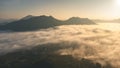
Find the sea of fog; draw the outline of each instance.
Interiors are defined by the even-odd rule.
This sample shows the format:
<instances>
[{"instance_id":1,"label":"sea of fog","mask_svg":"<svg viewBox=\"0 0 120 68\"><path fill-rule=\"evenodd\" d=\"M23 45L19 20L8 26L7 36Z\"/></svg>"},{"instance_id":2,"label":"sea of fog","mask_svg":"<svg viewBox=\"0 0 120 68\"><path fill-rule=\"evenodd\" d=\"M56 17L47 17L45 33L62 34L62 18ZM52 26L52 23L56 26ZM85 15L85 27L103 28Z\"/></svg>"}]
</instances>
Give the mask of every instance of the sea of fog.
<instances>
[{"instance_id":1,"label":"sea of fog","mask_svg":"<svg viewBox=\"0 0 120 68\"><path fill-rule=\"evenodd\" d=\"M19 32L1 32L0 35L0 54L3 54L15 51L19 49L27 49L41 44L52 43L56 43L65 41L69 43L67 44L71 44L72 42L76 42L79 47L75 49L65 48L67 49L62 49L57 52L58 53L61 55L72 55L73 57L78 59L82 57L82 58L86 58L100 63L104 66L104 65L109 64L113 66L115 68L120 68L120 24L118 23L98 23L98 25L68 25L58 26L55 28L42 29L37 31Z\"/></svg>"}]
</instances>

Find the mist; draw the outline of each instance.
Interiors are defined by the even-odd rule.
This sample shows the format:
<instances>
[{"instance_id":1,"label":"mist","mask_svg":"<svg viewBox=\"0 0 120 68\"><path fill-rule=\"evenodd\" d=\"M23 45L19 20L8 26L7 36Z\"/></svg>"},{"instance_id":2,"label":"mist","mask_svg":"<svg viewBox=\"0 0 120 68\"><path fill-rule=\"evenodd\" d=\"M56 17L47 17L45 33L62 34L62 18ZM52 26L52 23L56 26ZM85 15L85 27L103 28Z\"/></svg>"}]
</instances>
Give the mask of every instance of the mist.
<instances>
[{"instance_id":1,"label":"mist","mask_svg":"<svg viewBox=\"0 0 120 68\"><path fill-rule=\"evenodd\" d=\"M74 58L78 59L79 60L80 58L84 58L92 60L94 62L98 62L103 66L107 66L105 65L109 64L114 68L119 68L120 66L120 46L119 47L120 43L120 27L118 27L120 24L119 25L115 24L114 25L112 24L108 26L108 25L104 23L101 24L97 23L100 25L69 25L57 26L54 28L43 29L35 31L21 32L1 32L0 35L0 53L1 55L9 53L14 52L21 49L28 49L36 46L39 45L54 43L61 43L65 42L66 43L60 46L62 46L77 45L77 48L71 48L59 49L59 50L55 52L60 55L70 55Z\"/></svg>"}]
</instances>

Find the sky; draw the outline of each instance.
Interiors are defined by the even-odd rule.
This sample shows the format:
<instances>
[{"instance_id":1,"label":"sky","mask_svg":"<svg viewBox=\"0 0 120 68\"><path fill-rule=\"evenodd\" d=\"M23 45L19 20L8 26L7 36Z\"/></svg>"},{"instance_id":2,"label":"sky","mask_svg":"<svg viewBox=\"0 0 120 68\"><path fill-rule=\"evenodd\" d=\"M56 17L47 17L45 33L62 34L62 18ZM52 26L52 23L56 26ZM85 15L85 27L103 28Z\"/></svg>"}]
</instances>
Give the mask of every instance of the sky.
<instances>
[{"instance_id":1,"label":"sky","mask_svg":"<svg viewBox=\"0 0 120 68\"><path fill-rule=\"evenodd\" d=\"M95 19L113 19L120 18L120 0L0 0L0 18L14 18L18 19L23 17L27 15L33 15L37 16L44 15L51 15L59 19L67 19L67 18L75 16L76 17L86 18Z\"/></svg>"}]
</instances>

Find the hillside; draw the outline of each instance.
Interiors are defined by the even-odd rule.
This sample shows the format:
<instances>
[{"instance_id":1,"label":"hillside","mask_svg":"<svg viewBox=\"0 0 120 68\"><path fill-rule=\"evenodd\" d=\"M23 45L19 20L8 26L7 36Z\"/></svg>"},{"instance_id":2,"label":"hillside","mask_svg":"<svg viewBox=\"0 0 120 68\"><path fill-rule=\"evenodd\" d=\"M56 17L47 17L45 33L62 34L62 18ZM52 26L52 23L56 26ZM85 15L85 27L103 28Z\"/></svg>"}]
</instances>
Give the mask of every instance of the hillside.
<instances>
[{"instance_id":1,"label":"hillside","mask_svg":"<svg viewBox=\"0 0 120 68\"><path fill-rule=\"evenodd\" d=\"M94 63L90 60L82 58L79 60L78 60L74 58L70 55L60 55L54 52L60 51L59 50L61 49L76 48L79 46L74 44L76 43L69 44L65 42L61 42L61 43L46 44L37 46L31 49L18 51L18 52L9 53L5 55L1 56L0 57L0 68L101 68L101 65L98 63ZM65 45L66 44L68 45Z\"/></svg>"},{"instance_id":2,"label":"hillside","mask_svg":"<svg viewBox=\"0 0 120 68\"><path fill-rule=\"evenodd\" d=\"M96 24L94 22L86 18L83 18L73 17L65 21L58 20L51 16L43 16L45 15L41 16L34 16L28 15L30 16L27 16L17 21L9 23L5 25L0 26L0 30L5 30L20 31L28 31L42 29L52 27L63 25L80 25L87 24L85 25Z\"/></svg>"}]
</instances>

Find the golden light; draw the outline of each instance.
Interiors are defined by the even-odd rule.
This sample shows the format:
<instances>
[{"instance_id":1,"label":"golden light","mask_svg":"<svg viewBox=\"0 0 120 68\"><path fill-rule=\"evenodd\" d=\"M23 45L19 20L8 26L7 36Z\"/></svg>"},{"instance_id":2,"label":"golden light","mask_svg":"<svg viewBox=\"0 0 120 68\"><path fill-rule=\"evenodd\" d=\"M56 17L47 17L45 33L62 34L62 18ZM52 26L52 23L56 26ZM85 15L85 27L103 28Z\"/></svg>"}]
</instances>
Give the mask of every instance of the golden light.
<instances>
[{"instance_id":1,"label":"golden light","mask_svg":"<svg viewBox=\"0 0 120 68\"><path fill-rule=\"evenodd\" d=\"M99 24L99 28L106 29L112 31L120 31L120 26L119 28L120 24L118 23L97 23Z\"/></svg>"},{"instance_id":2,"label":"golden light","mask_svg":"<svg viewBox=\"0 0 120 68\"><path fill-rule=\"evenodd\" d=\"M119 7L120 7L120 0L115 0L115 5Z\"/></svg>"}]
</instances>

